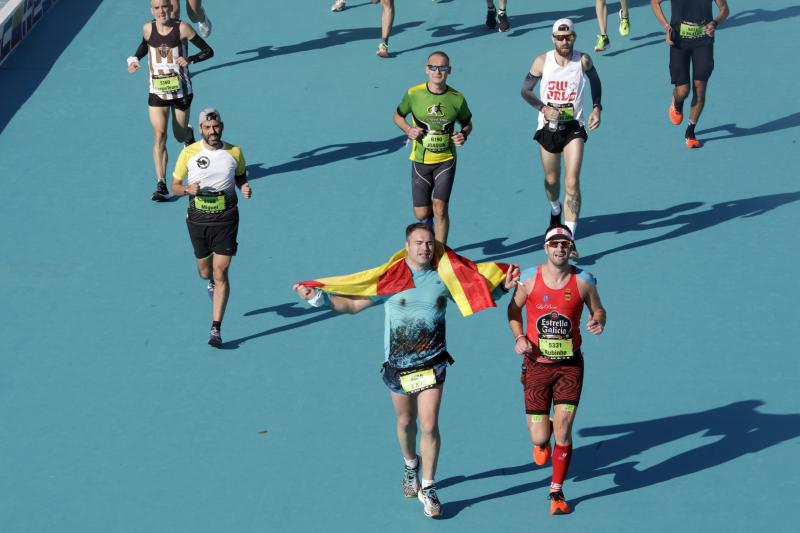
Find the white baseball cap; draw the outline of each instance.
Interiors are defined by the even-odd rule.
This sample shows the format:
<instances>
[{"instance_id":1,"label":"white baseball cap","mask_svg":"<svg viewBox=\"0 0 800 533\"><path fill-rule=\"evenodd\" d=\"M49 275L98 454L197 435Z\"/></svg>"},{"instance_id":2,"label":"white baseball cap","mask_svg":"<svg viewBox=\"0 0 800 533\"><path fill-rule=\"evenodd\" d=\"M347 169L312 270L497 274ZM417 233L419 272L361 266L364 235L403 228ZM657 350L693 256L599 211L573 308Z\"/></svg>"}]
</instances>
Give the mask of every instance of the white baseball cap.
<instances>
[{"instance_id":1,"label":"white baseball cap","mask_svg":"<svg viewBox=\"0 0 800 533\"><path fill-rule=\"evenodd\" d=\"M574 27L573 23L570 19L566 18L561 18L554 22L552 29L552 33L555 34L558 32L569 32L574 33Z\"/></svg>"},{"instance_id":2,"label":"white baseball cap","mask_svg":"<svg viewBox=\"0 0 800 533\"><path fill-rule=\"evenodd\" d=\"M221 122L221 116L218 110L214 108L204 108L199 114L198 120L198 124L201 124L207 120L216 120Z\"/></svg>"}]
</instances>

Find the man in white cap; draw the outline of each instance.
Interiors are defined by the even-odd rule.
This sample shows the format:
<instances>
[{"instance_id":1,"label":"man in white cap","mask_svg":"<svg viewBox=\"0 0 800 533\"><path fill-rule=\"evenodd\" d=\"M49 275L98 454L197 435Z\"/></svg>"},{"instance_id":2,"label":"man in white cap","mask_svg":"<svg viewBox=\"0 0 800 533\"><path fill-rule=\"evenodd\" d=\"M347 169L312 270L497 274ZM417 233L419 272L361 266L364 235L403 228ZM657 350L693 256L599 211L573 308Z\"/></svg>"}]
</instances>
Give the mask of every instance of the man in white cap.
<instances>
[{"instance_id":1,"label":"man in white cap","mask_svg":"<svg viewBox=\"0 0 800 533\"><path fill-rule=\"evenodd\" d=\"M539 111L538 128L533 138L540 143L540 152L545 178L545 191L551 207L550 226L561 222L562 205L560 201L561 159L563 153L565 172L564 222L575 236L581 205L580 185L579 180L585 142L589 139L584 125L590 130L599 127L601 116L601 81L589 55L574 50L573 46L576 36L572 20L564 18L556 21L552 29L552 39L555 49L536 57L524 81L521 94L525 100ZM592 108L588 121L584 121L584 93L587 78L589 82L592 100ZM532 90L540 81L541 86L538 97ZM578 257L573 245L571 257Z\"/></svg>"},{"instance_id":2,"label":"man in white cap","mask_svg":"<svg viewBox=\"0 0 800 533\"><path fill-rule=\"evenodd\" d=\"M523 272L513 298L508 307L508 320L514 339L514 351L523 357L522 380L530 438L533 444L533 459L536 464L542 466L552 457L552 476L549 493L551 514L567 514L571 510L564 497L562 486L567 475L572 453L571 431L582 390L584 367L581 346L580 319L585 304L590 312L586 327L591 334L598 335L603 332L606 322L606 314L597 291L595 278L591 274L568 264L569 252L574 245L569 227L559 224L548 228L545 237L546 262L536 267L535 272ZM526 310L527 327L523 330L523 306ZM550 434L554 434L555 444L551 451ZM551 422L550 415L551 405L554 414Z\"/></svg>"},{"instance_id":3,"label":"man in white cap","mask_svg":"<svg viewBox=\"0 0 800 533\"><path fill-rule=\"evenodd\" d=\"M228 273L232 257L236 254L239 217L235 187L239 188L245 198L251 198L252 191L247 179L245 159L239 147L222 141L223 124L219 110L207 108L200 112L198 123L203 139L182 149L173 173L173 192L175 196L190 195L186 222L197 262L199 276L208 281L207 290L212 302L212 324L208 344L217 348L222 347L221 326L230 291Z\"/></svg>"}]
</instances>

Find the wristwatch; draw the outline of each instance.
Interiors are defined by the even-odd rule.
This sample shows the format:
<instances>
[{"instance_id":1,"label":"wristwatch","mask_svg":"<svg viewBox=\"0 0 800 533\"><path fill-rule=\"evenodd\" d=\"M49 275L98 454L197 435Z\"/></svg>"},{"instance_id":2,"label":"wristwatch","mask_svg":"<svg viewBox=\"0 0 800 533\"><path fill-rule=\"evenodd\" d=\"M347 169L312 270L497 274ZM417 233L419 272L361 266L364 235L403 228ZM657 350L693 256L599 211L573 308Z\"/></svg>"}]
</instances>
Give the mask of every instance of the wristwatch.
<instances>
[{"instance_id":1,"label":"wristwatch","mask_svg":"<svg viewBox=\"0 0 800 533\"><path fill-rule=\"evenodd\" d=\"M594 104L593 106L593 110L595 108L599 108L600 112L601 111L603 110L603 106L600 104Z\"/></svg>"}]
</instances>

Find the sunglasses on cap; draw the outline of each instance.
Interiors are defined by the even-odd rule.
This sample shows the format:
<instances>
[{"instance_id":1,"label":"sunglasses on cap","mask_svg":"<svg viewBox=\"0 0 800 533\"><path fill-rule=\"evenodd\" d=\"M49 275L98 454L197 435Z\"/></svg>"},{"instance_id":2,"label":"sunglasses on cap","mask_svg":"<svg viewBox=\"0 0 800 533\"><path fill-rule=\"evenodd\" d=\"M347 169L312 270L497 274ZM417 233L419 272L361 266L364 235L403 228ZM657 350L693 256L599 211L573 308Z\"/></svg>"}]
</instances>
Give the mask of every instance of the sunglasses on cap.
<instances>
[{"instance_id":1,"label":"sunglasses on cap","mask_svg":"<svg viewBox=\"0 0 800 533\"><path fill-rule=\"evenodd\" d=\"M573 41L575 38L575 34L570 33L572 34L553 34L553 38L558 41Z\"/></svg>"},{"instance_id":2,"label":"sunglasses on cap","mask_svg":"<svg viewBox=\"0 0 800 533\"><path fill-rule=\"evenodd\" d=\"M572 247L572 242L567 240L552 240L547 242L547 246L551 248L557 248L568 249Z\"/></svg>"},{"instance_id":3,"label":"sunglasses on cap","mask_svg":"<svg viewBox=\"0 0 800 533\"><path fill-rule=\"evenodd\" d=\"M435 72L440 71L438 72L448 73L451 71L451 67L446 65L440 66L428 64L427 67L431 71Z\"/></svg>"}]
</instances>

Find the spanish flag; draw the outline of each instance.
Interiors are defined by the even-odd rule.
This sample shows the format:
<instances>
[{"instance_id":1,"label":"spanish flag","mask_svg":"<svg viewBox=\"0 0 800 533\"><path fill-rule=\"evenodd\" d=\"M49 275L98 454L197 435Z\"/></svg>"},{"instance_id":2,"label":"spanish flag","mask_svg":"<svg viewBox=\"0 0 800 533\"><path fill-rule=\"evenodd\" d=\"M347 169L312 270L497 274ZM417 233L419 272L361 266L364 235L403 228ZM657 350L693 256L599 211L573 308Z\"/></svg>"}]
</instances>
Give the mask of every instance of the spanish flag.
<instances>
[{"instance_id":1,"label":"spanish flag","mask_svg":"<svg viewBox=\"0 0 800 533\"><path fill-rule=\"evenodd\" d=\"M463 316L467 316L495 305L491 292L504 282L509 265L504 263L485 262L477 264L457 254L451 249L437 241L435 246L434 265ZM402 249L391 257L386 263L371 269L347 275L329 277L299 282L301 285L336 294L365 297L391 295L414 287L412 274L405 261L407 254L406 250Z\"/></svg>"}]
</instances>

